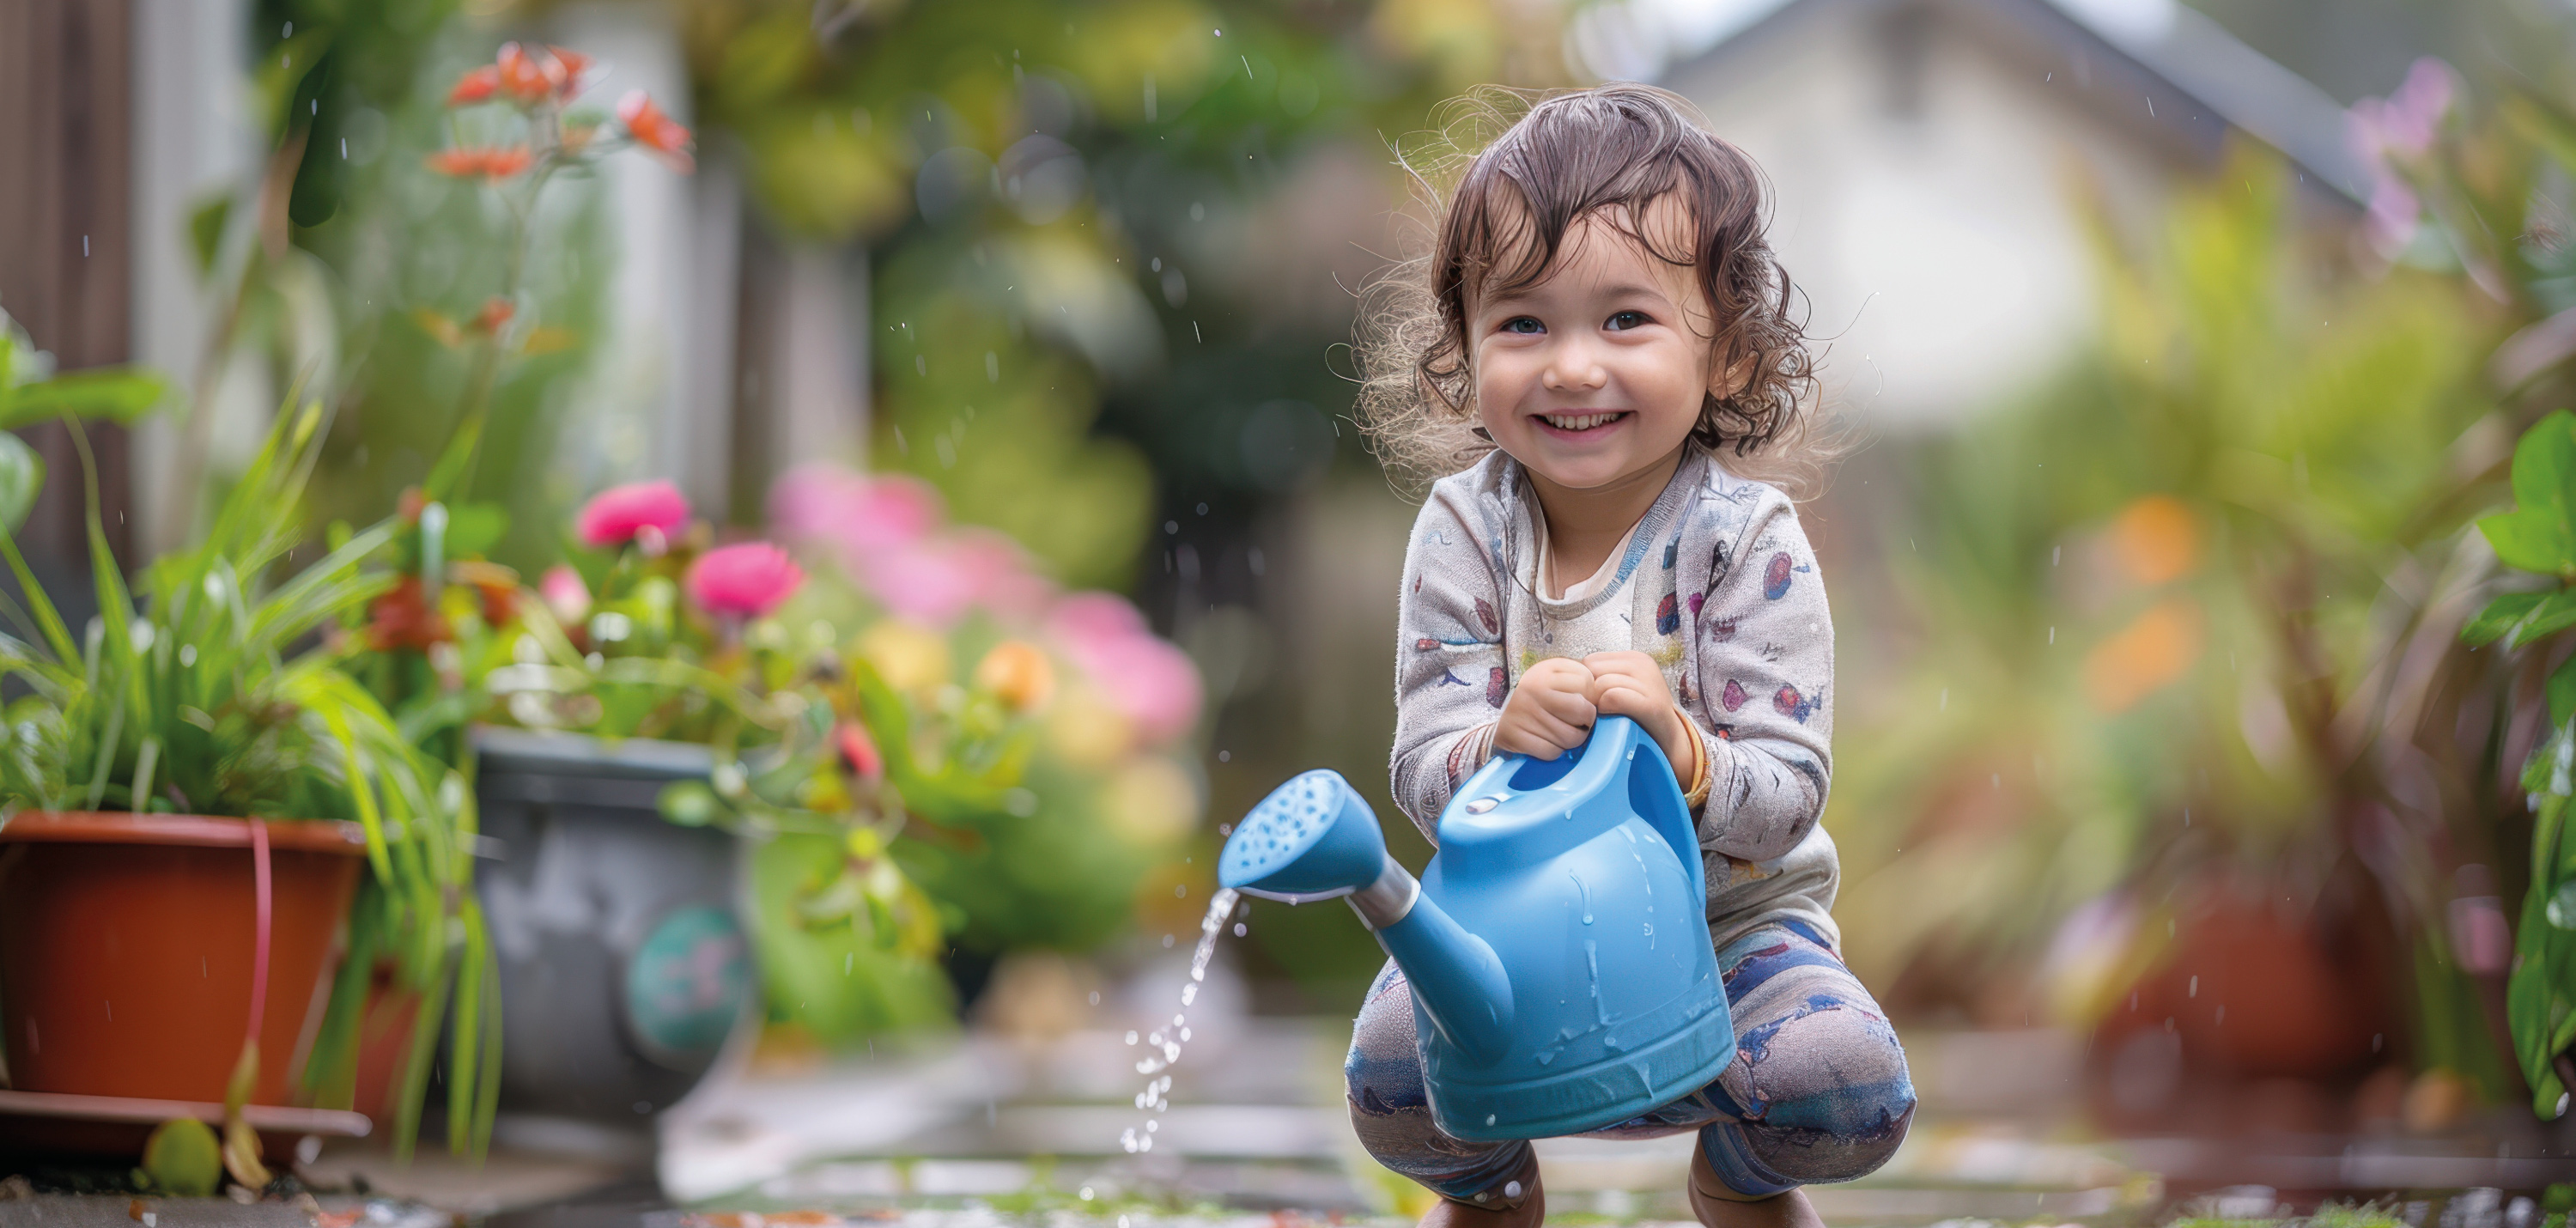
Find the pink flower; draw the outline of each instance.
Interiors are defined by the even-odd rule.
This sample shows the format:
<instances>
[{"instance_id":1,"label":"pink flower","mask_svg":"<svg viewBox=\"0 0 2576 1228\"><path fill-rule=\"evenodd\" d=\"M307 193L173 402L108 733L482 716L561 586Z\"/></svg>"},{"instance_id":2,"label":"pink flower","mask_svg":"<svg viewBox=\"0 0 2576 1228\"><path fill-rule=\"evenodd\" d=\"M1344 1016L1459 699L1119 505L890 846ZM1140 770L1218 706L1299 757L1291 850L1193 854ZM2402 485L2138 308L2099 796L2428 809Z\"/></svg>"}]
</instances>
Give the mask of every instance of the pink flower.
<instances>
[{"instance_id":1,"label":"pink flower","mask_svg":"<svg viewBox=\"0 0 2576 1228\"><path fill-rule=\"evenodd\" d=\"M703 608L718 614L752 617L764 615L791 596L804 581L803 572L783 550L767 542L751 542L710 550L693 563L684 579L688 594Z\"/></svg>"},{"instance_id":2,"label":"pink flower","mask_svg":"<svg viewBox=\"0 0 2576 1228\"><path fill-rule=\"evenodd\" d=\"M1162 745L1187 733L1197 722L1202 697L1200 680L1192 661L1176 647L1152 635L1140 614L1127 601L1106 593L1088 592L1068 595L1056 601L1045 627L1070 659L1136 727L1147 745Z\"/></svg>"},{"instance_id":3,"label":"pink flower","mask_svg":"<svg viewBox=\"0 0 2576 1228\"><path fill-rule=\"evenodd\" d=\"M933 626L946 626L972 608L982 608L1008 619L1023 621L1038 613L1052 593L1051 586L1028 570L1022 551L1012 539L987 529L967 529L889 549L853 553L848 561L854 577L899 617Z\"/></svg>"},{"instance_id":4,"label":"pink flower","mask_svg":"<svg viewBox=\"0 0 2576 1228\"><path fill-rule=\"evenodd\" d=\"M937 491L917 479L901 476L870 476L828 463L814 463L790 470L774 485L769 508L774 530L785 539L831 546L853 579L900 617L933 626L945 626L975 607L1021 622L1035 618L1053 594L1052 586L1030 570L1023 550L1008 537L981 528L942 532L943 511Z\"/></svg>"},{"instance_id":5,"label":"pink flower","mask_svg":"<svg viewBox=\"0 0 2576 1228\"><path fill-rule=\"evenodd\" d=\"M788 539L829 541L854 558L916 543L936 529L943 518L938 494L919 479L897 476L871 477L832 463L809 463L790 470L774 484L769 506L774 528Z\"/></svg>"},{"instance_id":6,"label":"pink flower","mask_svg":"<svg viewBox=\"0 0 2576 1228\"><path fill-rule=\"evenodd\" d=\"M959 557L936 542L924 542L849 560L854 577L899 618L934 627L946 627L974 604L974 579Z\"/></svg>"},{"instance_id":7,"label":"pink flower","mask_svg":"<svg viewBox=\"0 0 2576 1228\"><path fill-rule=\"evenodd\" d=\"M599 493L580 510L575 530L585 545L597 548L623 545L648 528L664 539L676 536L685 528L691 512L685 499L670 481L659 480L618 486Z\"/></svg>"},{"instance_id":8,"label":"pink flower","mask_svg":"<svg viewBox=\"0 0 2576 1228\"><path fill-rule=\"evenodd\" d=\"M587 616L592 604L592 596L580 574L568 565L558 564L551 567L541 576L538 587L540 597L559 623L568 626L577 624Z\"/></svg>"},{"instance_id":9,"label":"pink flower","mask_svg":"<svg viewBox=\"0 0 2576 1228\"><path fill-rule=\"evenodd\" d=\"M2403 176L2401 163L2420 157L2431 149L2456 92L2453 70L2436 57L2423 57L2414 62L2402 84L2385 99L2362 98L2346 112L2347 140L2352 151L2369 169L2373 178L2366 220L2368 235L2384 254L2403 249L2412 239L2421 216L2421 203Z\"/></svg>"}]
</instances>

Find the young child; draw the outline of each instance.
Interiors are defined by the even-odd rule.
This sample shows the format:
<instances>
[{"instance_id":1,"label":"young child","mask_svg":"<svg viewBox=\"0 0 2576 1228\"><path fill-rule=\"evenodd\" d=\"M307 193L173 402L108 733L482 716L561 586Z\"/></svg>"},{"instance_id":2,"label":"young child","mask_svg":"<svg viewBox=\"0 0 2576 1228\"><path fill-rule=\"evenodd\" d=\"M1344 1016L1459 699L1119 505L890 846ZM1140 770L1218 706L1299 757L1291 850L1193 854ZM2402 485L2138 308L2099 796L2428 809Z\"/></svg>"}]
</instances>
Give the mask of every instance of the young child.
<instances>
[{"instance_id":1,"label":"young child","mask_svg":"<svg viewBox=\"0 0 2576 1228\"><path fill-rule=\"evenodd\" d=\"M1765 242L1763 183L1746 155L1701 128L1681 99L1644 86L1613 85L1542 100L1470 162L1437 219L1435 252L1396 282L1402 294L1370 343L1366 413L1379 450L1394 466L1441 473L1412 530L1400 600L1393 796L1428 836L1456 787L1494 753L1552 756L1580 746L1602 713L1633 717L1668 756L1695 816L1705 857L1708 917L1738 1036L1737 1058L1711 1085L1600 1135L1629 1138L1698 1131L1688 1197L1703 1224L1821 1224L1799 1186L1861 1177L1886 1161L1905 1134L1915 1102L1902 1051L1884 1014L1836 955L1837 851L1819 822L1829 785L1833 631L1817 566L1788 496L1748 474L1813 468L1811 355L1789 310L1790 284ZM1537 1224L1544 1206L1531 1144L1463 1142L1438 1131L1425 1100L1409 986L1390 962L1359 1013L1345 1075L1354 1126L1375 1159L1443 1196L1425 1225Z\"/></svg>"}]
</instances>

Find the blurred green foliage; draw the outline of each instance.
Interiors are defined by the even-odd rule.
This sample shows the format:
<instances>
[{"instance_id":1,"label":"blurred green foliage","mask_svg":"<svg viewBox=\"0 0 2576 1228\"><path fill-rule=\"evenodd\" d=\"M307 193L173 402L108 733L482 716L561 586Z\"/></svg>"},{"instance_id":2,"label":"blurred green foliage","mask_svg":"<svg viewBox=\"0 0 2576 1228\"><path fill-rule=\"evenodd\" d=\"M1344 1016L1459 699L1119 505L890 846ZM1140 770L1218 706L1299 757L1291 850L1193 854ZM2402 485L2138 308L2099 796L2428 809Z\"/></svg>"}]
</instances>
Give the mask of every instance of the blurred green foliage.
<instances>
[{"instance_id":1,"label":"blurred green foliage","mask_svg":"<svg viewBox=\"0 0 2576 1228\"><path fill-rule=\"evenodd\" d=\"M1930 646L1846 708L1831 817L1846 875L1837 911L1865 979L1892 985L1909 969L1951 977L1949 992L2018 984L2057 1019L2090 1027L2163 957L2171 916L2212 892L2304 901L2315 926L2369 946L2377 909L2331 883L2375 883L2358 898L2395 902L2401 948L2377 956L2405 969L2407 947L2430 953L2415 998L2439 1006L2472 1000L2446 933L2451 868L2475 857L2494 820L2475 783L2491 745L2458 735L2442 673L2392 668L2411 643L2425 662L2451 657L2466 576L2451 562L2470 516L2493 498L2491 410L2476 363L2494 327L2458 279L2407 269L2355 278L2293 225L2291 177L2271 159L2240 150L2222 172L2174 200L2147 244L2128 245L2096 206L2102 328L2094 348L2062 376L1946 437L1907 449L1889 565L1901 612L1872 625ZM2466 1018L2419 1012L2418 1061L2493 1077L2495 1063L2472 1005ZM2115 931L2051 951L2062 921L2089 901L2117 901Z\"/></svg>"},{"instance_id":2,"label":"blurred green foliage","mask_svg":"<svg viewBox=\"0 0 2576 1228\"><path fill-rule=\"evenodd\" d=\"M1178 264L1205 251L1213 215L1240 216L1283 186L1300 156L1337 142L1372 146L1421 126L1436 100L1496 75L1536 86L1563 81L1555 24L1478 0L1400 0L1332 7L1127 0L1073 7L1030 0L975 5L699 0L684 11L703 118L737 135L766 217L798 242L867 242L883 269L874 286L875 462L932 480L964 519L1011 532L1069 583L1124 585L1144 550L1158 482L1202 499L1223 490L1253 504L1317 465L1247 466L1246 449L1333 451L1323 412L1348 398L1326 367L1324 348L1347 337L1346 323L1310 332L1284 322L1258 295L1218 297L1226 269Z\"/></svg>"},{"instance_id":3,"label":"blurred green foliage","mask_svg":"<svg viewBox=\"0 0 2576 1228\"><path fill-rule=\"evenodd\" d=\"M50 354L36 349L26 334L5 311L0 311L0 528L13 533L23 525L46 478L44 460L14 431L56 419L89 419L127 424L156 408L169 391L164 380L150 372L120 367L107 367L57 374Z\"/></svg>"},{"instance_id":4,"label":"blurred green foliage","mask_svg":"<svg viewBox=\"0 0 2576 1228\"><path fill-rule=\"evenodd\" d=\"M507 114L451 113L445 95L460 72L488 59L495 37L459 27L454 0L263 0L254 22L255 74L275 151L267 179L201 209L197 217L210 268L239 277L236 314L255 316L262 300L289 298L265 343L247 328L236 343L265 351L285 379L317 374L340 410L313 493L316 523L382 517L398 491L421 483L462 422L486 405L490 413L467 488L446 493L453 502L505 508L508 530L490 553L503 562L532 565L551 557L557 525L584 491L554 464L573 382L595 365L615 241L595 179L581 166L556 176L557 190L521 209L478 181L438 174L425 159L450 145L512 142ZM471 324L495 296L512 306L509 354L489 357Z\"/></svg>"}]
</instances>

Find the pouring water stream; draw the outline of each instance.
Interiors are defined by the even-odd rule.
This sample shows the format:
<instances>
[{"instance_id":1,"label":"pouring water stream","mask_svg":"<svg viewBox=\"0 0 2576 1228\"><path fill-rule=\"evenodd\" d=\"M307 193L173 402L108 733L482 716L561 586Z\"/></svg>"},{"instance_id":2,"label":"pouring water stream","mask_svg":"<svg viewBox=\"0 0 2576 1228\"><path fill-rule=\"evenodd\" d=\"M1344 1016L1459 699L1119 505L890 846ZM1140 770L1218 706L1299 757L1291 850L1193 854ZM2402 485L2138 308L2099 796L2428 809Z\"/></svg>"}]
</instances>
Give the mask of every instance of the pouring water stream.
<instances>
[{"instance_id":1,"label":"pouring water stream","mask_svg":"<svg viewBox=\"0 0 2576 1228\"><path fill-rule=\"evenodd\" d=\"M1190 1035L1186 1012L1196 998L1225 925L1241 896L1233 889L1219 889L1212 898L1190 963L1189 976L1180 993L1181 1012L1174 1014L1169 1025L1151 1031L1141 1039L1148 1051L1134 1066L1138 1074L1147 1076L1147 1081L1134 1100L1135 1107L1150 1113L1141 1130L1132 1126L1123 1132L1120 1141L1126 1153L1151 1152L1161 1112L1168 1110L1172 1077L1165 1072L1177 1062ZM1139 1035L1131 1030L1126 1038L1129 1045L1139 1044Z\"/></svg>"}]
</instances>

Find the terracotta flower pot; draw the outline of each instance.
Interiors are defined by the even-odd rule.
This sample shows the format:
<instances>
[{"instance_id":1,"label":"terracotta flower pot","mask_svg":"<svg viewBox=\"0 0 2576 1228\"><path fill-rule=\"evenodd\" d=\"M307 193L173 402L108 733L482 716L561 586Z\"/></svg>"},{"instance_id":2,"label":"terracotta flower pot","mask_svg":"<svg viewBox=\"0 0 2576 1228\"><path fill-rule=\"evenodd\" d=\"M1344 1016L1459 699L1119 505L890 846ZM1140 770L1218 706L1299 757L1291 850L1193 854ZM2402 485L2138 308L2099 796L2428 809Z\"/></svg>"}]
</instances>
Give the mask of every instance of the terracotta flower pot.
<instances>
[{"instance_id":1,"label":"terracotta flower pot","mask_svg":"<svg viewBox=\"0 0 2576 1228\"><path fill-rule=\"evenodd\" d=\"M23 813L0 825L0 1038L4 1038L9 1086L17 1090L219 1103L242 1047L250 1002L255 940L255 877L249 820L121 813ZM335 941L365 866L361 828L346 822L267 821L272 861L271 952L255 1104L287 1105L294 1074L311 1042L339 953Z\"/></svg>"},{"instance_id":2,"label":"terracotta flower pot","mask_svg":"<svg viewBox=\"0 0 2576 1228\"><path fill-rule=\"evenodd\" d=\"M2374 1038L2391 1031L2371 959L2334 951L2318 918L2285 913L2271 892L2211 890L2179 907L2176 933L2164 958L2137 981L2099 1025L2088 1048L2096 1116L2114 1128L2139 1129L2265 1124L2289 1126L2332 1114L2328 1102L2378 1060Z\"/></svg>"}]
</instances>

